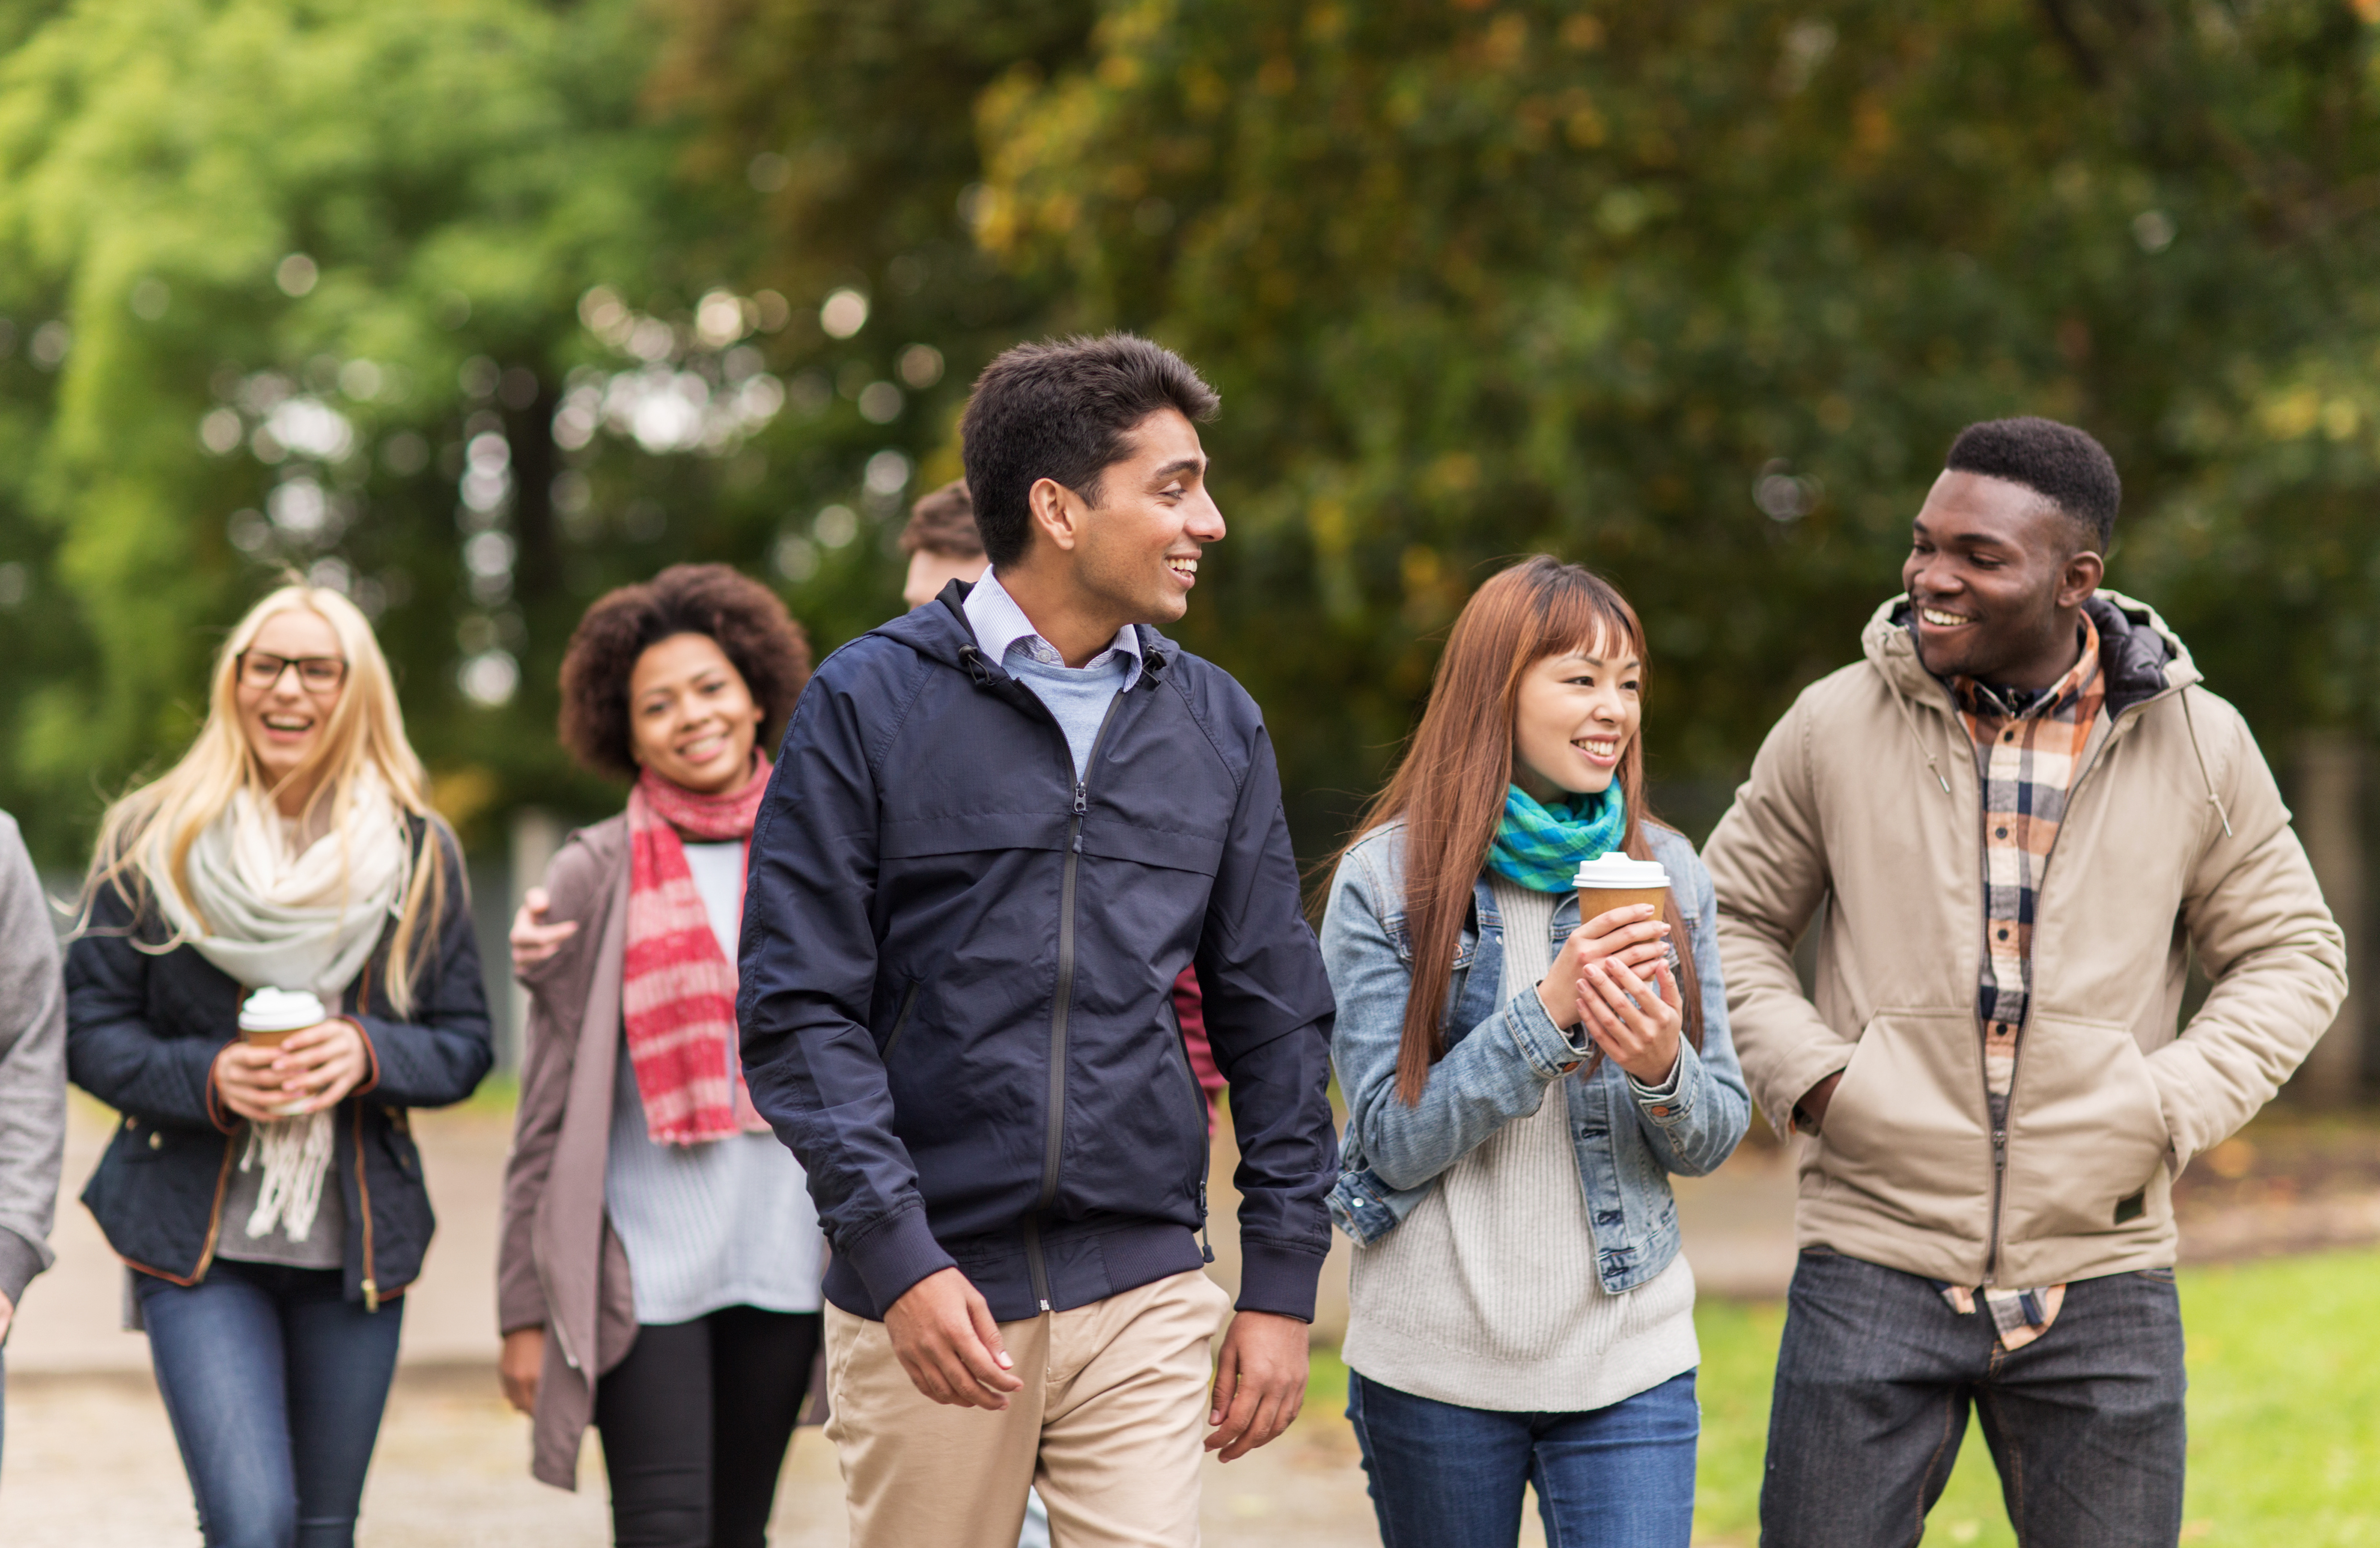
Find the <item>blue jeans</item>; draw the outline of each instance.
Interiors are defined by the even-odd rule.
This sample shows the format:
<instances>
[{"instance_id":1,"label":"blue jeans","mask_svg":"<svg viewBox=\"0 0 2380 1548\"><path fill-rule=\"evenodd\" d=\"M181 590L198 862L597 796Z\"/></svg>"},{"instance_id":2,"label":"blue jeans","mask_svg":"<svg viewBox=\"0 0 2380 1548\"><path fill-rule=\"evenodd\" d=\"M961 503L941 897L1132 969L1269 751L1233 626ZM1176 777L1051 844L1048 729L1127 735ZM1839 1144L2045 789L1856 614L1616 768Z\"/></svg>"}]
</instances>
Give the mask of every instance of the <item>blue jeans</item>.
<instances>
[{"instance_id":1,"label":"blue jeans","mask_svg":"<svg viewBox=\"0 0 2380 1548\"><path fill-rule=\"evenodd\" d=\"M350 1548L366 1475L395 1368L404 1301L394 1298L374 1313L344 1298L342 1273L217 1260L203 1281L187 1288L144 1274L136 1276L156 1376L194 1494L201 1533L207 1548Z\"/></svg>"},{"instance_id":2,"label":"blue jeans","mask_svg":"<svg viewBox=\"0 0 2380 1548\"><path fill-rule=\"evenodd\" d=\"M1347 1412L1357 1437L1384 1548L1512 1548L1518 1541L1525 1484L1535 1487L1549 1548L1686 1548L1691 1537L1699 1416L1692 1371L1607 1408L1570 1413L1506 1412L1457 1406L1403 1393L1351 1373Z\"/></svg>"},{"instance_id":3,"label":"blue jeans","mask_svg":"<svg viewBox=\"0 0 2380 1548\"><path fill-rule=\"evenodd\" d=\"M1973 1404L1998 1472L2011 1524L2024 1548L2141 1548L2177 1542L2181 1523L2185 1451L2183 1342L2177 1291L2170 1269L2119 1274L2069 1283L2060 1311L2047 1332L2015 1351L2001 1350L1990 1312L1954 1312L1929 1280L1822 1250L1804 1250L1791 1283L1774 1391L1761 1510L1765 1548L1903 1548L1917 1542L1955 1464Z\"/></svg>"}]
</instances>

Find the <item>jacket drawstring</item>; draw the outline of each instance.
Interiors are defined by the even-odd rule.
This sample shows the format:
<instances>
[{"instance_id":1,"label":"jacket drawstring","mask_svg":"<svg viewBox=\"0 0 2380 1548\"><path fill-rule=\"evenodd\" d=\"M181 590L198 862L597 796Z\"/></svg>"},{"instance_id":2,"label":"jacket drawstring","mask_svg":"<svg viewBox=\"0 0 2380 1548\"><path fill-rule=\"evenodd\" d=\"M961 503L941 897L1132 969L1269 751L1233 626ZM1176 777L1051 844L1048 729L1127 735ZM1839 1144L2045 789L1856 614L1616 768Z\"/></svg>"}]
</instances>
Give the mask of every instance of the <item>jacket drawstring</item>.
<instances>
[{"instance_id":1,"label":"jacket drawstring","mask_svg":"<svg viewBox=\"0 0 2380 1548\"><path fill-rule=\"evenodd\" d=\"M2213 783L2196 734L2188 697L2189 684L2185 683L2179 694L2194 756L2209 803L2216 810L2227 840L2235 836L2223 803Z\"/></svg>"},{"instance_id":2,"label":"jacket drawstring","mask_svg":"<svg viewBox=\"0 0 2380 1548\"><path fill-rule=\"evenodd\" d=\"M1916 726L1905 695L1888 679L1887 683L1907 730L1924 756L1928 766L1946 795L1952 793L1947 779L1939 768L1937 756L1927 746Z\"/></svg>"}]
</instances>

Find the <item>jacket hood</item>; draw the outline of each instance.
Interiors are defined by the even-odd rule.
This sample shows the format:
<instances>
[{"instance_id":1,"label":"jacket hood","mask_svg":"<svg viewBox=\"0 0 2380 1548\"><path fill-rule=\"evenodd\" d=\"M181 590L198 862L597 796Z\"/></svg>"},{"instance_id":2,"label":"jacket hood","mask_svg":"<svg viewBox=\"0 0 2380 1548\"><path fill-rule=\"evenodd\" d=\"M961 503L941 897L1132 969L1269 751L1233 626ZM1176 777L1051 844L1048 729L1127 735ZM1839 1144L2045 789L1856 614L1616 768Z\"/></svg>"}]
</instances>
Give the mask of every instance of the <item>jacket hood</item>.
<instances>
[{"instance_id":1,"label":"jacket hood","mask_svg":"<svg viewBox=\"0 0 2380 1548\"><path fill-rule=\"evenodd\" d=\"M975 635L963 609L972 585L953 580L933 600L867 632L902 644L936 663L971 674L979 683L1008 680L1000 663L989 661L978 647ZM1180 647L1151 626L1135 625L1141 639L1144 672L1160 680Z\"/></svg>"},{"instance_id":2,"label":"jacket hood","mask_svg":"<svg viewBox=\"0 0 2380 1548\"><path fill-rule=\"evenodd\" d=\"M2084 604L2100 635L2102 666L2108 678L2107 713L2111 716L2203 681L2185 645L2152 607L2104 587ZM1946 706L1949 702L1943 683L1922 665L1909 623L1912 606L1905 592L1878 606L1862 633L1865 659L1900 696L1912 703Z\"/></svg>"}]
</instances>

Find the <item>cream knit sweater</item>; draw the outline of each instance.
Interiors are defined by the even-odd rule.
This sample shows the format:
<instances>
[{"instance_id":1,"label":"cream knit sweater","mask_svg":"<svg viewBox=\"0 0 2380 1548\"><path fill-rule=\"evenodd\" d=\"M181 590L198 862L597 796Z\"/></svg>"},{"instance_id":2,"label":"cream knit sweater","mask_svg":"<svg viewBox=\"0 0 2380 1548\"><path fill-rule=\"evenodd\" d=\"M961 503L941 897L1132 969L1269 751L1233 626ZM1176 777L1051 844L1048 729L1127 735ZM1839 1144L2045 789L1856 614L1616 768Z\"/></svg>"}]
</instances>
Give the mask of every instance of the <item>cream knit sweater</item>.
<instances>
[{"instance_id":1,"label":"cream knit sweater","mask_svg":"<svg viewBox=\"0 0 2380 1548\"><path fill-rule=\"evenodd\" d=\"M1592 1231L1574 1154L1567 1096L1575 1078L1554 1082L1536 1113L1516 1119L1457 1162L1398 1228L1354 1255L1344 1360L1370 1381L1438 1401L1502 1411L1572 1412L1601 1409L1658 1385L1696 1366L1693 1275L1682 1254L1651 1281L1617 1296L1604 1292L1596 1272ZM1494 878L1491 887L1504 923L1503 999L1533 987L1550 964L1550 921L1557 899Z\"/></svg>"}]
</instances>

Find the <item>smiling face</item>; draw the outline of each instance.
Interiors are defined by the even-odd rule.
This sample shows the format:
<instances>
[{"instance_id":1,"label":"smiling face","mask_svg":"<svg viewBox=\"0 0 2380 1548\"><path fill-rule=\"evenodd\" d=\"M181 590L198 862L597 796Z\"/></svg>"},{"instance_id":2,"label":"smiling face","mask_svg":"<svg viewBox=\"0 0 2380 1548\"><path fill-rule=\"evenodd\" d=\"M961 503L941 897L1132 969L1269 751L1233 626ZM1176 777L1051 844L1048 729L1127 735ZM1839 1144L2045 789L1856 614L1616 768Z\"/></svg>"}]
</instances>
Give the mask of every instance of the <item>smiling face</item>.
<instances>
[{"instance_id":1,"label":"smiling face","mask_svg":"<svg viewBox=\"0 0 2380 1548\"><path fill-rule=\"evenodd\" d=\"M750 769L753 749L765 711L755 700L744 677L714 639L703 634L680 634L658 642L643 650L631 673L628 691L631 752L637 763L681 788L698 794L719 794L739 786Z\"/></svg>"},{"instance_id":2,"label":"smiling face","mask_svg":"<svg viewBox=\"0 0 2380 1548\"><path fill-rule=\"evenodd\" d=\"M345 690L344 668L337 682L321 683L330 673L318 663L323 659L344 661L342 644L329 622L316 612L294 609L273 614L257 630L236 665L234 703L239 725L268 785L281 788L283 805L302 802L308 792L285 785L290 776L308 765L322 746L329 721ZM305 663L310 659L317 683L310 686ZM277 674L267 675L275 662L286 663Z\"/></svg>"},{"instance_id":3,"label":"smiling face","mask_svg":"<svg viewBox=\"0 0 2380 1548\"><path fill-rule=\"evenodd\" d=\"M1195 426L1180 411L1170 407L1149 414L1124 437L1124 455L1101 471L1095 504L1046 478L1034 485L1035 550L1050 545L1071 558L1072 587L1085 611L1112 620L1109 632L1126 623L1167 624L1184 615L1204 546L1225 536L1225 525L1204 482L1208 464Z\"/></svg>"},{"instance_id":4,"label":"smiling face","mask_svg":"<svg viewBox=\"0 0 2380 1548\"><path fill-rule=\"evenodd\" d=\"M1593 646L1541 659L1524 670L1518 691L1514 727L1514 782L1541 802L1603 791L1610 785L1641 726L1640 659L1625 640L1613 640L1608 634Z\"/></svg>"},{"instance_id":5,"label":"smiling face","mask_svg":"<svg viewBox=\"0 0 2380 1548\"><path fill-rule=\"evenodd\" d=\"M1937 480L1913 525L1912 548L1901 578L1917 614L1917 643L1922 662L1937 676L1963 676L2034 691L2050 687L2071 667L2078 654L2078 611L2098 586L2104 572L2102 556L2081 548L2077 526L2056 504L2025 485L1970 472L1946 471Z\"/></svg>"}]
</instances>

